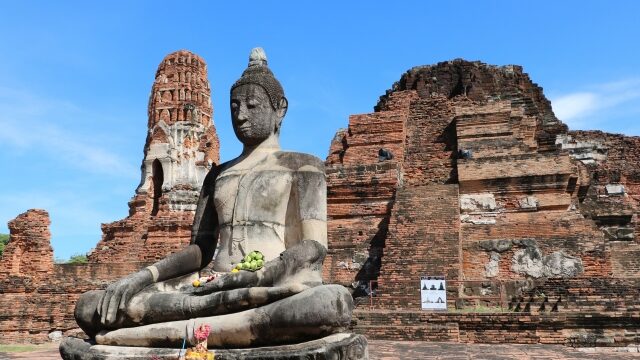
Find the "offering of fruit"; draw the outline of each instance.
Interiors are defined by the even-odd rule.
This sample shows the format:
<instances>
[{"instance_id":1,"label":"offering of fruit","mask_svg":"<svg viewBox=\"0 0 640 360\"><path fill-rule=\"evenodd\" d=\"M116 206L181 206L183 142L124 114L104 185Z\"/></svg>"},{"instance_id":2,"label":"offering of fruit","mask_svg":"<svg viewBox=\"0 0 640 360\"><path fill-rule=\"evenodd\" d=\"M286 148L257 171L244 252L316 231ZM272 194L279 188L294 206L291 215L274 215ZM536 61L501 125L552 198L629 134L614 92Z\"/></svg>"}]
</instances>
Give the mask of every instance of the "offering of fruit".
<instances>
[{"instance_id":1,"label":"offering of fruit","mask_svg":"<svg viewBox=\"0 0 640 360\"><path fill-rule=\"evenodd\" d=\"M264 266L264 255L259 251L252 251L245 256L241 262L235 265L233 272L238 272L234 270L239 270L256 271L260 269Z\"/></svg>"}]
</instances>

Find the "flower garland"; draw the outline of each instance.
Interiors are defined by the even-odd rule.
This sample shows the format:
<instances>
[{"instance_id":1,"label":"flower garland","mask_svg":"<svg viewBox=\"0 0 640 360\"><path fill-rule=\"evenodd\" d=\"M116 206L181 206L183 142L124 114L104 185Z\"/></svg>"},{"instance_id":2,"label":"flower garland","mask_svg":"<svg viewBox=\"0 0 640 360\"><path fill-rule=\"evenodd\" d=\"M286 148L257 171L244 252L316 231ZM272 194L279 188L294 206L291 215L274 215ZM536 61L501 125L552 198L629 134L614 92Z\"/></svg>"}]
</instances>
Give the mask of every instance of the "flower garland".
<instances>
[{"instance_id":1,"label":"flower garland","mask_svg":"<svg viewBox=\"0 0 640 360\"><path fill-rule=\"evenodd\" d=\"M195 346L187 350L185 354L184 360L214 360L214 354L208 352L207 347L207 342L209 335L211 331L211 327L206 324L201 324L198 328L194 330L194 336L197 342Z\"/></svg>"}]
</instances>

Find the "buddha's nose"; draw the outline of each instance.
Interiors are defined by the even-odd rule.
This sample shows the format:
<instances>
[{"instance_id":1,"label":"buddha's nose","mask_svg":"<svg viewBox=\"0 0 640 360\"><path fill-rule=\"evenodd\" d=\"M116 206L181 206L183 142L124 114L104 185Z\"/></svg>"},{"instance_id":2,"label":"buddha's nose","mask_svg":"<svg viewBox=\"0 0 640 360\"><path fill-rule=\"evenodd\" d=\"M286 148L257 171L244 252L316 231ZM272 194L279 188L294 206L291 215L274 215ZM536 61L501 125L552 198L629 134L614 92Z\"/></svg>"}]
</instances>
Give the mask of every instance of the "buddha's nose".
<instances>
[{"instance_id":1,"label":"buddha's nose","mask_svg":"<svg viewBox=\"0 0 640 360\"><path fill-rule=\"evenodd\" d=\"M238 115L237 117L239 121L246 121L248 118L248 113L247 108L245 105L241 104L238 111Z\"/></svg>"}]
</instances>

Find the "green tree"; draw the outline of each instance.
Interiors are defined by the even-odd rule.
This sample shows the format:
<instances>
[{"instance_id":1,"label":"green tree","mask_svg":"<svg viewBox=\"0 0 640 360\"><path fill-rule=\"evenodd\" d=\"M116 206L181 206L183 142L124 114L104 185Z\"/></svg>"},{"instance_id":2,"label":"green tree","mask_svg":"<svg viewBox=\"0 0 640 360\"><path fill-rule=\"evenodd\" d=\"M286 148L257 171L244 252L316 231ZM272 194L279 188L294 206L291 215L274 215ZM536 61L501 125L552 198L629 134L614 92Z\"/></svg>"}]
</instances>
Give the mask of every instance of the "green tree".
<instances>
[{"instance_id":1,"label":"green tree","mask_svg":"<svg viewBox=\"0 0 640 360\"><path fill-rule=\"evenodd\" d=\"M5 247L8 243L10 238L8 234L0 234L0 256L1 258Z\"/></svg>"},{"instance_id":2,"label":"green tree","mask_svg":"<svg viewBox=\"0 0 640 360\"><path fill-rule=\"evenodd\" d=\"M86 264L88 261L87 256L83 254L73 254L66 263L69 264Z\"/></svg>"}]
</instances>

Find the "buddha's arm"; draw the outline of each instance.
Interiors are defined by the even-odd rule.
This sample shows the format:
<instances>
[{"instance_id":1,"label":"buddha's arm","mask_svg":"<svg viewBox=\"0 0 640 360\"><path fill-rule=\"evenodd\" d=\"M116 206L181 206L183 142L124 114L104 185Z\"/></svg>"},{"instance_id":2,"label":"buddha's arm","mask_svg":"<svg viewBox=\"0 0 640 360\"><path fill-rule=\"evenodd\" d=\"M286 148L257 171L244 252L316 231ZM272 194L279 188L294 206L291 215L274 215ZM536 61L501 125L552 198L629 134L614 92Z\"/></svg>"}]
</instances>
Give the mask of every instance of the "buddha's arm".
<instances>
[{"instance_id":1,"label":"buddha's arm","mask_svg":"<svg viewBox=\"0 0 640 360\"><path fill-rule=\"evenodd\" d=\"M301 236L300 240L315 240L327 248L327 227L326 220L327 216L326 183L324 168L321 163L314 166L305 166L306 171L299 171L297 175L296 188L299 202L298 207L298 214L301 224Z\"/></svg>"},{"instance_id":2,"label":"buddha's arm","mask_svg":"<svg viewBox=\"0 0 640 360\"><path fill-rule=\"evenodd\" d=\"M215 184L215 180L217 173L217 168L213 168L209 173L205 179L203 184L196 211L192 231L191 244L183 250L168 256L164 259L147 268L152 273L154 282L163 281L194 272L200 270L209 264L213 257L217 243L219 227L218 226L218 217L213 203L213 199Z\"/></svg>"},{"instance_id":3,"label":"buddha's arm","mask_svg":"<svg viewBox=\"0 0 640 360\"><path fill-rule=\"evenodd\" d=\"M195 216L191 244L187 247L144 269L112 284L108 287L97 305L97 311L100 316L102 324L107 325L115 324L118 312L123 311L132 297L147 286L157 282L178 277L204 268L212 259L217 243L218 227L217 216L213 203L213 192L215 179L218 169L214 168L209 173L204 181Z\"/></svg>"}]
</instances>

